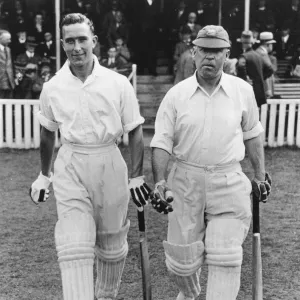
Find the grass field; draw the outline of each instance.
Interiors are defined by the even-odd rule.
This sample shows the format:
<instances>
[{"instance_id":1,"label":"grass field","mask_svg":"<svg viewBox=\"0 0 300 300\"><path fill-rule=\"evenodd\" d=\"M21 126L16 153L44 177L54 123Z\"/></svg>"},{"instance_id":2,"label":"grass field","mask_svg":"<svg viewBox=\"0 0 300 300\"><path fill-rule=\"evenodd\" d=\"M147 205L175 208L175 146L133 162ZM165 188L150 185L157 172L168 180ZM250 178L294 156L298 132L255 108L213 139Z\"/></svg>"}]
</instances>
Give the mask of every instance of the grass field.
<instances>
[{"instance_id":1,"label":"grass field","mask_svg":"<svg viewBox=\"0 0 300 300\"><path fill-rule=\"evenodd\" d=\"M0 150L0 256L0 300L62 300L62 295L59 269L56 259L54 240L54 227L57 220L55 202L53 195L48 202L37 207L29 200L28 189L40 171L39 154L37 150L20 151L12 150ZM272 194L267 204L261 205L261 225L264 292L264 300L300 300L300 202L300 150L281 148L281 149L266 149L266 165L273 178ZM173 283L169 281L164 261L162 242L166 237L167 216L158 214L150 206L147 210L148 219L148 236L152 273L153 300L162 299L168 300L175 299L178 292ZM129 234L129 243L130 249L122 280L121 288L117 299L142 299L141 274L139 259L138 233L135 207L131 202L129 210L129 217L131 221L131 228ZM251 300L251 264L252 238L251 229L244 245L244 257L242 271L241 287L238 300ZM145 174L149 183L153 185L150 162L150 150L147 146L145 154ZM203 290L199 299L204 300L207 269L204 265L201 280ZM246 159L242 164L246 174L251 177L252 173L249 161ZM130 165L127 148L121 148L126 160Z\"/></svg>"}]
</instances>

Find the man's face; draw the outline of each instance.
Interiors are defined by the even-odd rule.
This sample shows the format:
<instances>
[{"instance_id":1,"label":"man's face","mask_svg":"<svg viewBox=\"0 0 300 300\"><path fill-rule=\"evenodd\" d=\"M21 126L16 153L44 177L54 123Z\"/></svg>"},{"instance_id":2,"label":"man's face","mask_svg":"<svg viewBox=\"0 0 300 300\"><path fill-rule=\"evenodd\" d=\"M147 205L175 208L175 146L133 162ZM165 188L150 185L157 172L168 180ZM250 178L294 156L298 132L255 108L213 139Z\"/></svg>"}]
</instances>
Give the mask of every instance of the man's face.
<instances>
[{"instance_id":1,"label":"man's face","mask_svg":"<svg viewBox=\"0 0 300 300\"><path fill-rule=\"evenodd\" d=\"M242 44L242 48L243 50L247 50L251 48L253 44L254 43L248 42L243 42Z\"/></svg>"},{"instance_id":2,"label":"man's face","mask_svg":"<svg viewBox=\"0 0 300 300\"><path fill-rule=\"evenodd\" d=\"M188 22L191 23L195 23L196 19L196 14L192 13L190 14L189 14L188 18Z\"/></svg>"},{"instance_id":3,"label":"man's face","mask_svg":"<svg viewBox=\"0 0 300 300\"><path fill-rule=\"evenodd\" d=\"M122 13L119 11L117 11L115 17L116 21L119 23L123 22L122 21L122 17L123 19Z\"/></svg>"},{"instance_id":4,"label":"man's face","mask_svg":"<svg viewBox=\"0 0 300 300\"><path fill-rule=\"evenodd\" d=\"M108 57L111 58L115 58L117 53L115 48L110 48L112 49L109 49L108 53Z\"/></svg>"},{"instance_id":5,"label":"man's face","mask_svg":"<svg viewBox=\"0 0 300 300\"><path fill-rule=\"evenodd\" d=\"M229 50L222 48L204 48L195 46L193 51L194 59L197 70L199 76L205 79L213 79L217 77L222 73L223 67L225 61L229 56Z\"/></svg>"},{"instance_id":6,"label":"man's face","mask_svg":"<svg viewBox=\"0 0 300 300\"><path fill-rule=\"evenodd\" d=\"M179 6L179 10L184 10L186 6L184 1L180 1Z\"/></svg>"},{"instance_id":7,"label":"man's face","mask_svg":"<svg viewBox=\"0 0 300 300\"><path fill-rule=\"evenodd\" d=\"M27 42L26 46L26 50L31 53L34 53L35 51L35 46L31 45L33 44L28 44Z\"/></svg>"},{"instance_id":8,"label":"man's face","mask_svg":"<svg viewBox=\"0 0 300 300\"><path fill-rule=\"evenodd\" d=\"M4 47L5 45L5 47L9 45L11 41L11 34L9 33L3 33L0 37L0 42Z\"/></svg>"},{"instance_id":9,"label":"man's face","mask_svg":"<svg viewBox=\"0 0 300 300\"><path fill-rule=\"evenodd\" d=\"M273 43L269 43L268 45L267 43L267 49L268 53L271 53L273 50Z\"/></svg>"},{"instance_id":10,"label":"man's face","mask_svg":"<svg viewBox=\"0 0 300 300\"><path fill-rule=\"evenodd\" d=\"M197 10L202 10L203 8L203 2L202 1L198 1L197 4Z\"/></svg>"},{"instance_id":11,"label":"man's face","mask_svg":"<svg viewBox=\"0 0 300 300\"><path fill-rule=\"evenodd\" d=\"M20 39L25 40L27 35L26 32L19 32L18 35Z\"/></svg>"},{"instance_id":12,"label":"man's face","mask_svg":"<svg viewBox=\"0 0 300 300\"><path fill-rule=\"evenodd\" d=\"M191 34L183 34L182 39L183 42L187 44L189 44L191 41Z\"/></svg>"},{"instance_id":13,"label":"man's face","mask_svg":"<svg viewBox=\"0 0 300 300\"><path fill-rule=\"evenodd\" d=\"M63 34L62 45L65 52L72 66L77 67L83 67L87 65L93 58L93 49L95 48L97 41L97 36L93 35L90 28L88 24L83 23L70 24L72 25L63 26Z\"/></svg>"},{"instance_id":14,"label":"man's face","mask_svg":"<svg viewBox=\"0 0 300 300\"><path fill-rule=\"evenodd\" d=\"M116 41L116 45L117 47L121 47L123 44L123 39L122 38L118 38Z\"/></svg>"},{"instance_id":15,"label":"man's face","mask_svg":"<svg viewBox=\"0 0 300 300\"><path fill-rule=\"evenodd\" d=\"M48 32L47 31L44 35L45 41L47 42L52 40L52 34Z\"/></svg>"},{"instance_id":16,"label":"man's face","mask_svg":"<svg viewBox=\"0 0 300 300\"><path fill-rule=\"evenodd\" d=\"M36 23L42 23L43 19L43 16L38 14L39 15L36 15L35 19Z\"/></svg>"},{"instance_id":17,"label":"man's face","mask_svg":"<svg viewBox=\"0 0 300 300\"><path fill-rule=\"evenodd\" d=\"M284 37L288 35L289 34L289 30L288 29L284 29L281 31L281 35Z\"/></svg>"}]
</instances>

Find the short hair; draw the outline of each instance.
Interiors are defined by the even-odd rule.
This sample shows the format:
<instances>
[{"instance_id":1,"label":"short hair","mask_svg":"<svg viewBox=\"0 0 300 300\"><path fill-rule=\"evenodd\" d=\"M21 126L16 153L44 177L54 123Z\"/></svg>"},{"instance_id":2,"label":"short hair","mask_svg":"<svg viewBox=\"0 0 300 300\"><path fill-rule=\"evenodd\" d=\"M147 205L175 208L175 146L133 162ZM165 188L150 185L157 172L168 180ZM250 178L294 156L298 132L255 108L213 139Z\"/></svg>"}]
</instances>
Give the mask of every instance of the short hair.
<instances>
[{"instance_id":1,"label":"short hair","mask_svg":"<svg viewBox=\"0 0 300 300\"><path fill-rule=\"evenodd\" d=\"M0 29L0 36L2 36L4 34L10 34L10 32L9 31L4 29Z\"/></svg>"},{"instance_id":2,"label":"short hair","mask_svg":"<svg viewBox=\"0 0 300 300\"><path fill-rule=\"evenodd\" d=\"M93 35L94 35L94 27L93 22L84 15L80 13L72 13L65 15L61 21L60 25L61 33L62 33L63 26L66 26L74 24L79 24L86 23L89 27Z\"/></svg>"}]
</instances>

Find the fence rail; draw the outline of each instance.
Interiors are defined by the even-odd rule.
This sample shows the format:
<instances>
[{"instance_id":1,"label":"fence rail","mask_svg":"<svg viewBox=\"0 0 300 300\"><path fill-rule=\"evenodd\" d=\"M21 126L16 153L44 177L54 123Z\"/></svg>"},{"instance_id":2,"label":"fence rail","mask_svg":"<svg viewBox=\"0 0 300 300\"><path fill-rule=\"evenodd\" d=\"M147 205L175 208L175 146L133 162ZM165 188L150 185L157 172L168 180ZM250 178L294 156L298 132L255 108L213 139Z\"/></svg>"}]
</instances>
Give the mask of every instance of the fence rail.
<instances>
[{"instance_id":1,"label":"fence rail","mask_svg":"<svg viewBox=\"0 0 300 300\"><path fill-rule=\"evenodd\" d=\"M35 114L39 109L39 100L0 100L0 117L4 109L6 114L5 125L5 141L3 133L4 122L0 122L0 148L16 148L23 149L38 148L40 144L40 125ZM300 147L300 116L299 112L300 104L300 99L273 99L268 101L267 105L262 106L260 114L262 124L265 130L263 134L263 138L265 142L265 146L276 147L287 145ZM58 132L56 135L56 148L61 144Z\"/></svg>"}]
</instances>

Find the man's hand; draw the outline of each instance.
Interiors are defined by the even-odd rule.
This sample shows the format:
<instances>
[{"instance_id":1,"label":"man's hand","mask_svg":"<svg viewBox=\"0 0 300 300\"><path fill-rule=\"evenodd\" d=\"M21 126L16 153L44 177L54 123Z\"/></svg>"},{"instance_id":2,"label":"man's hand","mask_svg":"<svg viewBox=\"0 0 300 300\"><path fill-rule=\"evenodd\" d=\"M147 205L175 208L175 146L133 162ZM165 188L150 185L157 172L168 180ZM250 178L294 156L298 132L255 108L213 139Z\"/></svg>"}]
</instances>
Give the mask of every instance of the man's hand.
<instances>
[{"instance_id":1,"label":"man's hand","mask_svg":"<svg viewBox=\"0 0 300 300\"><path fill-rule=\"evenodd\" d=\"M136 206L139 211L143 211L143 207L148 204L147 199L148 201L151 191L151 190L144 180L144 176L138 176L140 177L131 178L129 181L129 188L131 195L131 197Z\"/></svg>"},{"instance_id":2,"label":"man's hand","mask_svg":"<svg viewBox=\"0 0 300 300\"><path fill-rule=\"evenodd\" d=\"M41 172L38 177L33 183L30 188L29 193L30 196L32 201L37 205L41 202L46 202L49 196L49 187L52 182L52 180L53 174L51 173L50 177L44 176Z\"/></svg>"},{"instance_id":3,"label":"man's hand","mask_svg":"<svg viewBox=\"0 0 300 300\"><path fill-rule=\"evenodd\" d=\"M271 177L267 172L265 175L265 181L260 181L255 178L252 181L252 191L259 200L260 201L264 203L266 203L269 195L271 191L271 187L272 181Z\"/></svg>"},{"instance_id":4,"label":"man's hand","mask_svg":"<svg viewBox=\"0 0 300 300\"><path fill-rule=\"evenodd\" d=\"M166 182L165 180L161 180L155 184L155 188L154 191L151 196L151 200L150 201L155 210L159 212L160 213L168 214L168 213L173 211L173 209L170 203L173 201L173 194L168 187Z\"/></svg>"}]
</instances>

